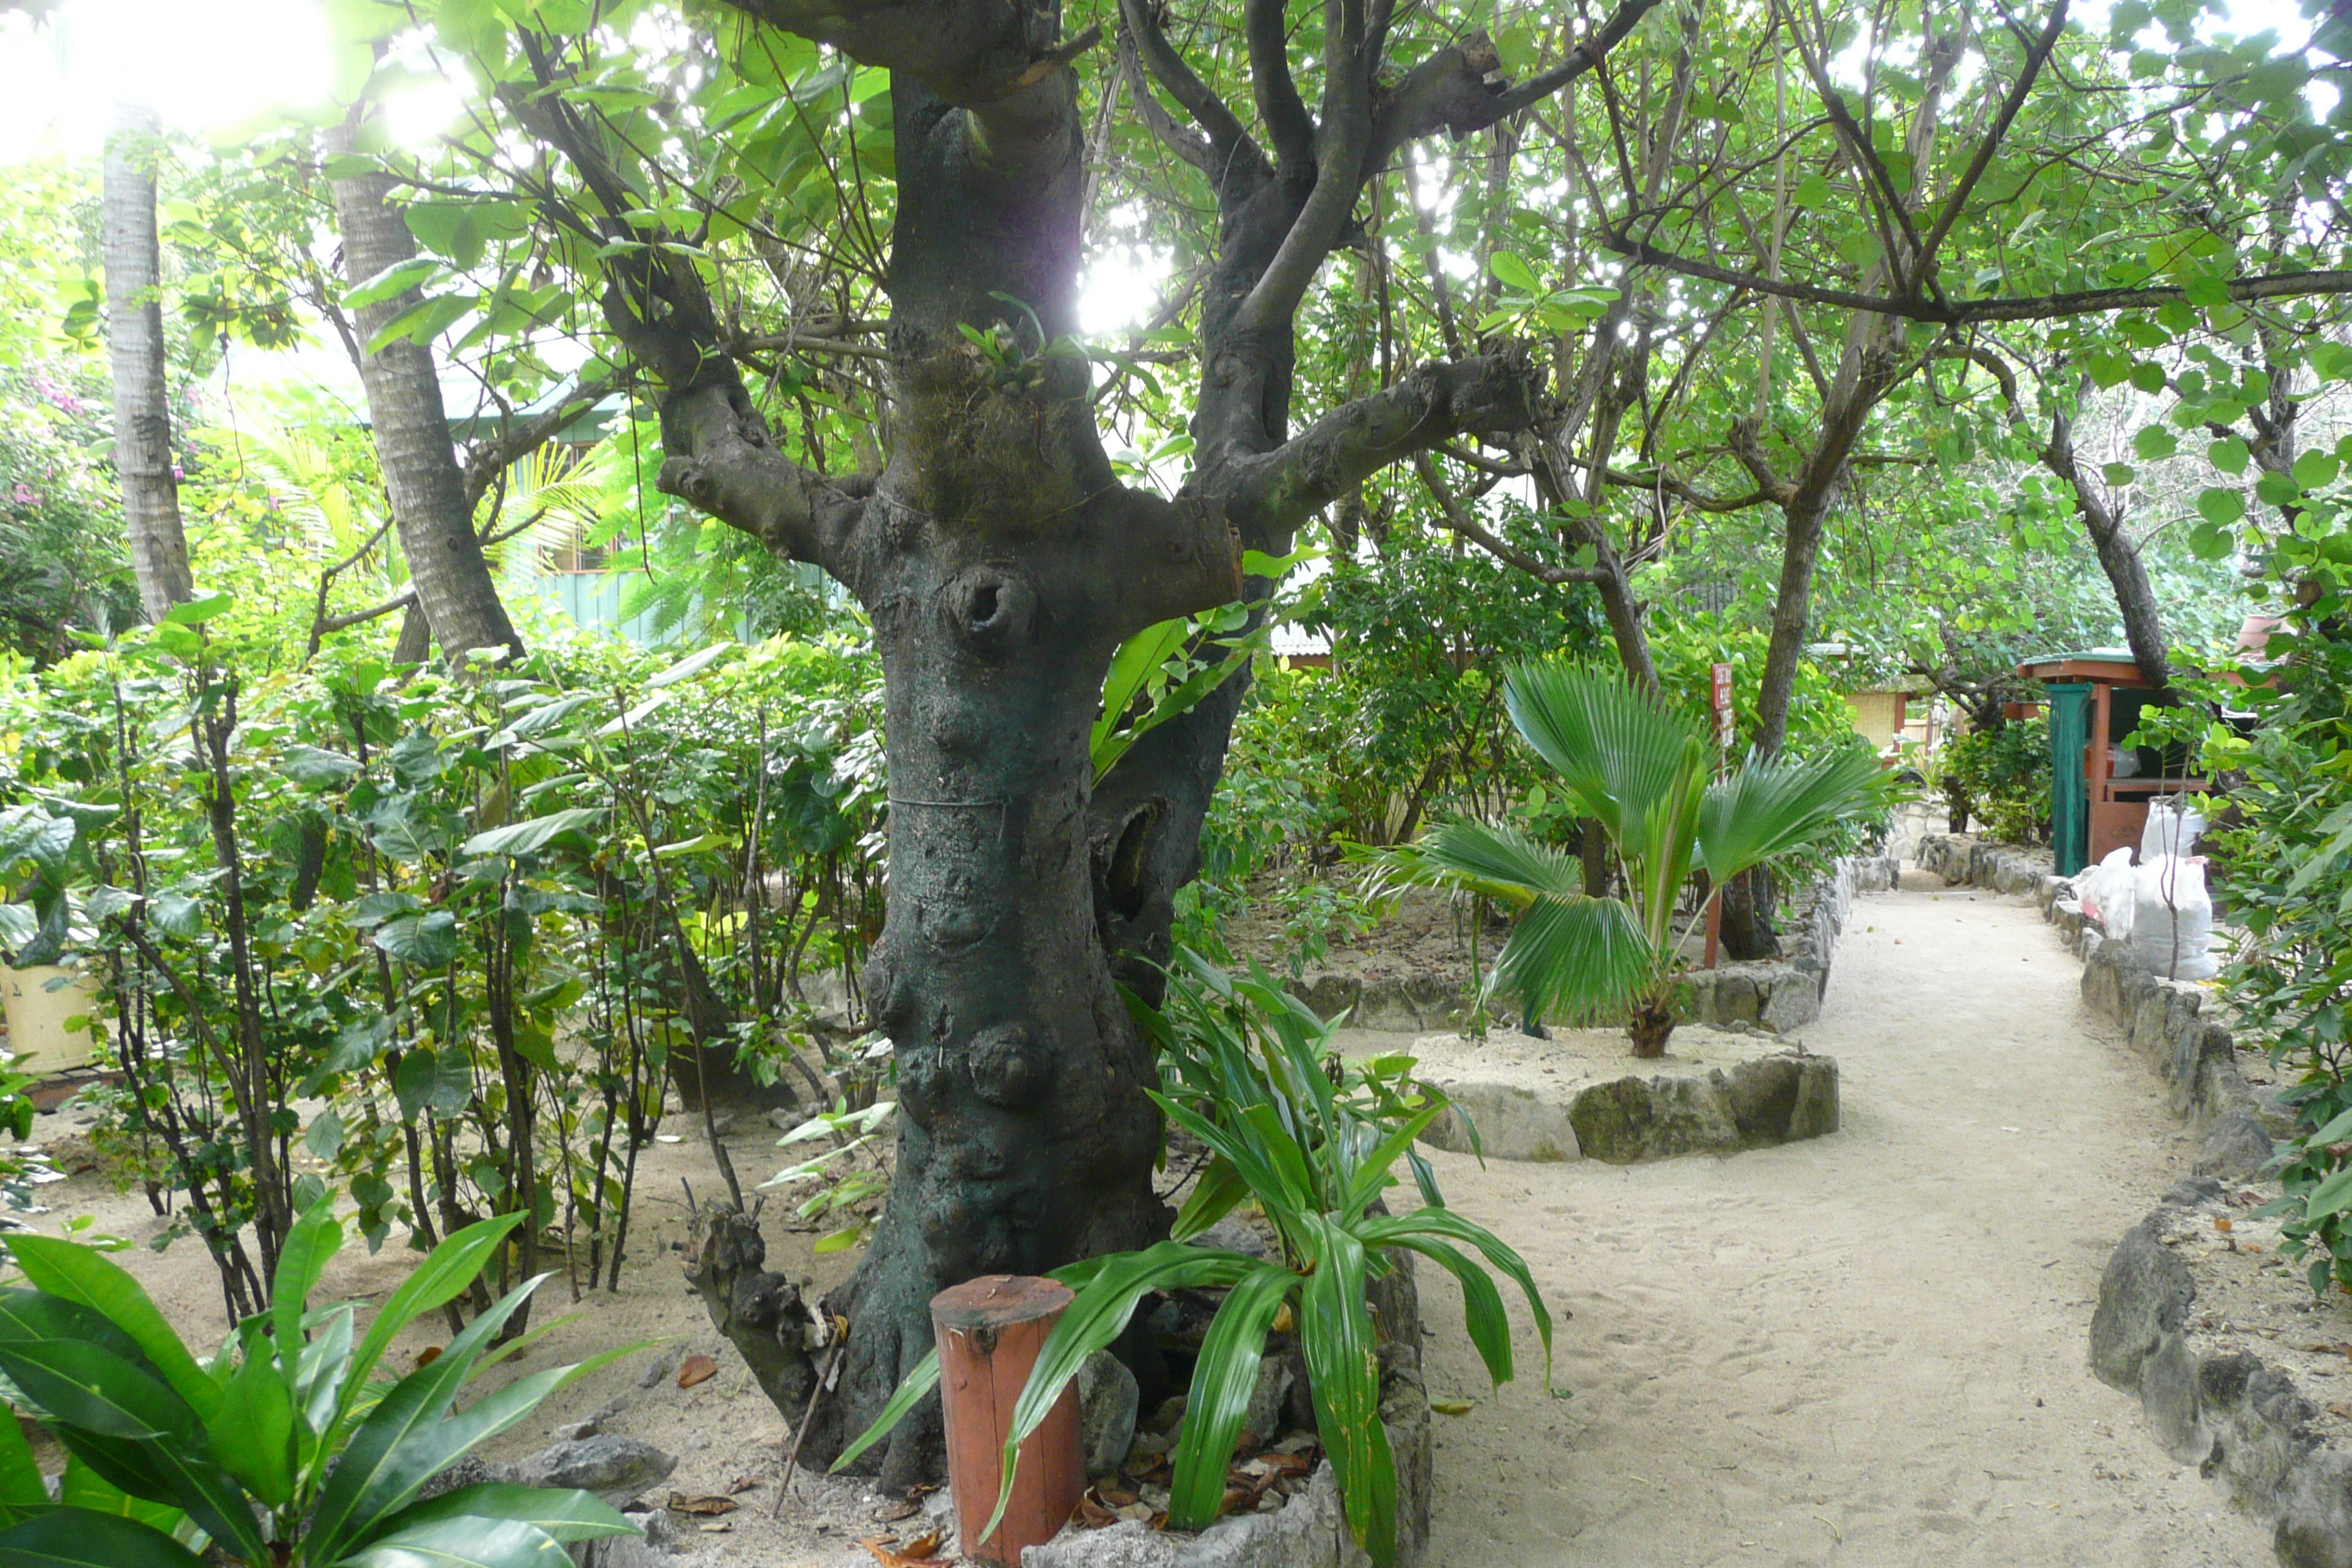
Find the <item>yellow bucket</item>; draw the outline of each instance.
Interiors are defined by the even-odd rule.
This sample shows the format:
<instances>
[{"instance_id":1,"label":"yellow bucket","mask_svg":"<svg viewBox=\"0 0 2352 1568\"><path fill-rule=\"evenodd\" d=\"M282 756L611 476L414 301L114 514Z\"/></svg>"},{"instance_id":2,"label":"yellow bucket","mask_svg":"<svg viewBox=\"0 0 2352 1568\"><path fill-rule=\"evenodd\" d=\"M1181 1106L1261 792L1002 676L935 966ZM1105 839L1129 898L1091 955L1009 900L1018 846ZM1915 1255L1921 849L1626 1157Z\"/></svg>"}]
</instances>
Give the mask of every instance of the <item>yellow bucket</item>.
<instances>
[{"instance_id":1,"label":"yellow bucket","mask_svg":"<svg viewBox=\"0 0 2352 1568\"><path fill-rule=\"evenodd\" d=\"M17 1059L17 1068L45 1078L89 1064L98 1054L98 1045L89 1026L68 1030L68 1019L95 1016L100 1009L98 977L87 972L51 964L19 969L0 967L0 1001L4 1001L9 1029L7 1048Z\"/></svg>"}]
</instances>

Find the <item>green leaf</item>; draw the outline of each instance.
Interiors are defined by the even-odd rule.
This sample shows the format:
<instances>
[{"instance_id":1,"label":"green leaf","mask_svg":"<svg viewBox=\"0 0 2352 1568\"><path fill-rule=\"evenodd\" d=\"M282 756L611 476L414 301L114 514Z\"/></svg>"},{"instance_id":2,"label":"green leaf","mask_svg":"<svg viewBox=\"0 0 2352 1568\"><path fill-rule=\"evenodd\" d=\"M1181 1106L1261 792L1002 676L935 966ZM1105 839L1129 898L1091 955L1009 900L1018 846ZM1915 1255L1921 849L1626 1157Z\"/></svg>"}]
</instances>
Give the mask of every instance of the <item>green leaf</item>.
<instances>
[{"instance_id":1,"label":"green leaf","mask_svg":"<svg viewBox=\"0 0 2352 1568\"><path fill-rule=\"evenodd\" d=\"M460 1114L470 1102L473 1091L472 1060L463 1047L452 1046L436 1052L419 1047L404 1054L394 1074L394 1089L405 1121L414 1121L426 1109L445 1116Z\"/></svg>"},{"instance_id":2,"label":"green leaf","mask_svg":"<svg viewBox=\"0 0 2352 1568\"><path fill-rule=\"evenodd\" d=\"M0 1522L12 1522L31 1511L47 1508L51 1502L39 1468L19 1422L10 1416L0 1416Z\"/></svg>"},{"instance_id":3,"label":"green leaf","mask_svg":"<svg viewBox=\"0 0 2352 1568\"><path fill-rule=\"evenodd\" d=\"M9 1250L28 1280L44 1293L92 1309L121 1329L199 1418L207 1418L219 1401L219 1387L205 1373L139 1282L101 1253L58 1238L21 1236L10 1237Z\"/></svg>"},{"instance_id":4,"label":"green leaf","mask_svg":"<svg viewBox=\"0 0 2352 1568\"><path fill-rule=\"evenodd\" d=\"M563 833L589 829L604 821L609 814L600 808L574 807L478 833L464 842L463 852L469 856L520 855L537 851Z\"/></svg>"},{"instance_id":5,"label":"green leaf","mask_svg":"<svg viewBox=\"0 0 2352 1568\"><path fill-rule=\"evenodd\" d=\"M334 1215L332 1198L323 1198L299 1215L281 1248L273 1285L270 1308L273 1330L284 1382L290 1390L303 1341L303 1322L306 1301L343 1242L343 1230ZM322 1113L320 1121L335 1115L331 1110ZM335 1142L340 1143L340 1118Z\"/></svg>"},{"instance_id":6,"label":"green leaf","mask_svg":"<svg viewBox=\"0 0 2352 1568\"><path fill-rule=\"evenodd\" d=\"M1439 1264L1455 1278L1464 1294L1465 1328L1494 1384L1510 1382L1516 1374L1508 1323L1498 1289L1485 1268L1445 1243L1429 1237L1407 1237L1395 1243Z\"/></svg>"},{"instance_id":7,"label":"green leaf","mask_svg":"<svg viewBox=\"0 0 2352 1568\"><path fill-rule=\"evenodd\" d=\"M719 642L688 656L671 665L646 682L648 689L664 688L696 676L723 658L740 651L740 645L732 642Z\"/></svg>"},{"instance_id":8,"label":"green leaf","mask_svg":"<svg viewBox=\"0 0 2352 1568\"><path fill-rule=\"evenodd\" d=\"M377 927L371 939L384 953L397 960L433 970L446 966L454 959L457 950L456 916L448 910L433 910L391 917Z\"/></svg>"},{"instance_id":9,"label":"green leaf","mask_svg":"<svg viewBox=\"0 0 2352 1568\"><path fill-rule=\"evenodd\" d=\"M417 1315L436 1310L468 1288L494 1250L525 1217L520 1214L509 1214L477 1223L448 1235L386 1300L352 1358L337 1414L337 1426L349 1412L351 1404L394 1337Z\"/></svg>"},{"instance_id":10,"label":"green leaf","mask_svg":"<svg viewBox=\"0 0 2352 1568\"><path fill-rule=\"evenodd\" d=\"M533 1525L556 1540L566 1542L642 1533L638 1527L592 1492L490 1483L464 1488L409 1507L388 1522L394 1531L404 1531L417 1526L457 1518L515 1521Z\"/></svg>"},{"instance_id":11,"label":"green leaf","mask_svg":"<svg viewBox=\"0 0 2352 1568\"><path fill-rule=\"evenodd\" d=\"M1497 250L1490 258L1490 269L1498 279L1507 286L1528 294L1541 293L1541 286L1532 269L1522 258L1508 250Z\"/></svg>"},{"instance_id":12,"label":"green leaf","mask_svg":"<svg viewBox=\"0 0 2352 1568\"><path fill-rule=\"evenodd\" d=\"M343 300L345 307L354 310L390 300L425 284L443 270L440 263L431 258L419 257L407 259L384 269L347 292Z\"/></svg>"},{"instance_id":13,"label":"green leaf","mask_svg":"<svg viewBox=\"0 0 2352 1568\"><path fill-rule=\"evenodd\" d=\"M2178 439L2172 431L2160 425L2148 425L2137 432L2132 442L2134 452L2142 461L2156 461L2171 456L2178 450Z\"/></svg>"},{"instance_id":14,"label":"green leaf","mask_svg":"<svg viewBox=\"0 0 2352 1568\"><path fill-rule=\"evenodd\" d=\"M461 1517L428 1521L395 1532L341 1559L337 1568L570 1568L571 1558L562 1542L533 1524L520 1520L481 1521Z\"/></svg>"},{"instance_id":15,"label":"green leaf","mask_svg":"<svg viewBox=\"0 0 2352 1568\"><path fill-rule=\"evenodd\" d=\"M270 1508L281 1508L291 1499L294 1488L294 1405L278 1361L257 1335L245 1360L228 1384L222 1405L207 1426L212 1449L226 1468Z\"/></svg>"},{"instance_id":16,"label":"green leaf","mask_svg":"<svg viewBox=\"0 0 2352 1568\"><path fill-rule=\"evenodd\" d=\"M2250 452L2244 442L2235 436L2214 439L2207 447L2207 457L2211 465L2219 471L2233 476L2242 475L2249 465Z\"/></svg>"},{"instance_id":17,"label":"green leaf","mask_svg":"<svg viewBox=\"0 0 2352 1568\"><path fill-rule=\"evenodd\" d=\"M941 1377L937 1351L933 1348L906 1374L873 1424L843 1451L830 1468L830 1473L838 1473L887 1435L926 1395L936 1388Z\"/></svg>"},{"instance_id":18,"label":"green leaf","mask_svg":"<svg viewBox=\"0 0 2352 1568\"><path fill-rule=\"evenodd\" d=\"M2297 485L2305 492L2314 492L2333 482L2340 470L2341 465L2333 454L2324 450L2313 449L2305 452L2295 459L2292 467L2293 476Z\"/></svg>"},{"instance_id":19,"label":"green leaf","mask_svg":"<svg viewBox=\"0 0 2352 1568\"><path fill-rule=\"evenodd\" d=\"M2311 1192L2305 1205L2305 1216L2307 1221L2317 1221L2352 1207L2352 1166L2331 1174Z\"/></svg>"},{"instance_id":20,"label":"green leaf","mask_svg":"<svg viewBox=\"0 0 2352 1568\"><path fill-rule=\"evenodd\" d=\"M1465 1243L1480 1253L1489 1266L1503 1272L1518 1286L1533 1317L1545 1350L1547 1384L1551 1372L1552 1320L1525 1259L1489 1231L1449 1210L1432 1206L1400 1215L1365 1219L1356 1229L1366 1246L1408 1245L1412 1238L1433 1237Z\"/></svg>"},{"instance_id":21,"label":"green leaf","mask_svg":"<svg viewBox=\"0 0 2352 1568\"><path fill-rule=\"evenodd\" d=\"M300 787L311 790L331 787L357 774L362 770L356 762L341 753L308 744L297 744L288 748L278 759L278 771Z\"/></svg>"},{"instance_id":22,"label":"green leaf","mask_svg":"<svg viewBox=\"0 0 2352 1568\"><path fill-rule=\"evenodd\" d=\"M2110 462L2102 466L2102 476L2105 483L2112 488L2119 488L2130 484L2136 479L2136 470L2131 465L2118 462Z\"/></svg>"},{"instance_id":23,"label":"green leaf","mask_svg":"<svg viewBox=\"0 0 2352 1568\"><path fill-rule=\"evenodd\" d=\"M476 302L472 296L453 294L426 298L401 310L373 335L364 351L372 356L382 353L386 347L402 341L426 342L473 310Z\"/></svg>"},{"instance_id":24,"label":"green leaf","mask_svg":"<svg viewBox=\"0 0 2352 1568\"><path fill-rule=\"evenodd\" d=\"M64 1505L136 1521L168 1536L175 1535L185 1521L185 1513L173 1504L150 1501L131 1494L108 1481L83 1456L78 1446L70 1443L58 1500ZM128 1449L131 1468L143 1470L143 1463ZM169 1493L159 1479L154 1483L159 1491ZM83 1438L83 1444L97 1440Z\"/></svg>"},{"instance_id":25,"label":"green leaf","mask_svg":"<svg viewBox=\"0 0 2352 1568\"><path fill-rule=\"evenodd\" d=\"M391 1514L405 1506L426 1481L450 1460L426 1465L440 1449L434 1429L451 1427L450 1407L491 1340L547 1277L539 1276L509 1292L454 1338L437 1359L402 1379L384 1395L354 1431L320 1496L307 1538L316 1556L331 1562L341 1548L365 1542Z\"/></svg>"},{"instance_id":26,"label":"green leaf","mask_svg":"<svg viewBox=\"0 0 2352 1568\"><path fill-rule=\"evenodd\" d=\"M190 626L202 625L229 609L236 601L233 594L224 592L198 597L173 605L163 617L163 624Z\"/></svg>"},{"instance_id":27,"label":"green leaf","mask_svg":"<svg viewBox=\"0 0 2352 1568\"><path fill-rule=\"evenodd\" d=\"M1310 1215L1306 1226L1316 1254L1300 1299L1298 1342L1306 1361L1320 1438L1334 1465L1349 1530L1379 1568L1390 1568L1396 1559L1397 1481L1392 1456L1380 1415L1380 1369L1372 1324L1366 1300L1367 1266L1363 1244L1345 1228L1319 1215Z\"/></svg>"},{"instance_id":28,"label":"green leaf","mask_svg":"<svg viewBox=\"0 0 2352 1568\"><path fill-rule=\"evenodd\" d=\"M267 1560L267 1547L258 1535L250 1504L234 1481L212 1460L197 1416L184 1400L136 1365L95 1344L70 1341L0 1341L0 1368L23 1394L49 1416L59 1436L116 1485L152 1501L174 1500L225 1547L254 1563ZM77 1440L86 1433L95 1444Z\"/></svg>"},{"instance_id":29,"label":"green leaf","mask_svg":"<svg viewBox=\"0 0 2352 1568\"><path fill-rule=\"evenodd\" d=\"M137 1521L78 1508L62 1507L39 1514L0 1532L0 1568L205 1568L204 1559L166 1536Z\"/></svg>"},{"instance_id":30,"label":"green leaf","mask_svg":"<svg viewBox=\"0 0 2352 1568\"><path fill-rule=\"evenodd\" d=\"M1204 1169L1179 1213L1171 1233L1172 1240L1186 1241L1206 1230L1250 1194L1248 1186L1231 1160L1218 1156Z\"/></svg>"},{"instance_id":31,"label":"green leaf","mask_svg":"<svg viewBox=\"0 0 2352 1568\"><path fill-rule=\"evenodd\" d=\"M1800 183L1790 195L1791 205L1803 209L1817 209L1829 204L1833 198L1832 187L1828 180L1820 173L1811 173Z\"/></svg>"},{"instance_id":32,"label":"green leaf","mask_svg":"<svg viewBox=\"0 0 2352 1568\"><path fill-rule=\"evenodd\" d=\"M1173 1463L1168 1522L1176 1529L1199 1531L1215 1521L1223 1500L1228 1465L1257 1383L1265 1336L1274 1316L1299 1279L1289 1268L1269 1262L1237 1283L1220 1306L1200 1347Z\"/></svg>"},{"instance_id":33,"label":"green leaf","mask_svg":"<svg viewBox=\"0 0 2352 1568\"><path fill-rule=\"evenodd\" d=\"M2245 508L2243 492L2234 487L2207 487L2200 492L2196 504L2199 514L2215 526L2227 528L2238 522L2243 515Z\"/></svg>"}]
</instances>

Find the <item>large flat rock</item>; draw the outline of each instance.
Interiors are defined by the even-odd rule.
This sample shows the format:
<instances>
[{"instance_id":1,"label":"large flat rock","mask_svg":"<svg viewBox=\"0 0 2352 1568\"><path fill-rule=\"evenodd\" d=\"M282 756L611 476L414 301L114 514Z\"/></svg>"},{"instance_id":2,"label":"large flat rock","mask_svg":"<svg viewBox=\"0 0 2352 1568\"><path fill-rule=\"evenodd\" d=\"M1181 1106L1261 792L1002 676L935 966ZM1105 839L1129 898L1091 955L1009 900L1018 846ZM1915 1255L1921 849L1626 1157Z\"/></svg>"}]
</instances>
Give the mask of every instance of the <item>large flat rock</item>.
<instances>
[{"instance_id":1,"label":"large flat rock","mask_svg":"<svg viewBox=\"0 0 2352 1568\"><path fill-rule=\"evenodd\" d=\"M1621 1164L1691 1153L1727 1153L1834 1132L1839 1121L1837 1063L1778 1037L1685 1025L1675 1031L1664 1058L1637 1061L1622 1031L1556 1029L1548 1041L1500 1031L1479 1040L1454 1034L1423 1036L1412 1043L1422 1078L1445 1090L1476 1130L1476 1152L1496 1159L1543 1162L1591 1158ZM1432 1123L1423 1142L1460 1153L1474 1151L1461 1115L1449 1112Z\"/></svg>"}]
</instances>

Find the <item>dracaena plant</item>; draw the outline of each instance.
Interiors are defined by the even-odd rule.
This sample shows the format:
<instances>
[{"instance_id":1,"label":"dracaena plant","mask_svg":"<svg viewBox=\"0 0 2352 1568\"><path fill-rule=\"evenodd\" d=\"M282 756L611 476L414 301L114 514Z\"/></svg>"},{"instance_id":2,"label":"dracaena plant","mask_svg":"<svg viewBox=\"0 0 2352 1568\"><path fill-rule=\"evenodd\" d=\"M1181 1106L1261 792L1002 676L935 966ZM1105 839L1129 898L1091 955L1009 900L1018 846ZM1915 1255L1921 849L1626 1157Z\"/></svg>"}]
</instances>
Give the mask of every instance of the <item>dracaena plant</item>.
<instances>
[{"instance_id":1,"label":"dracaena plant","mask_svg":"<svg viewBox=\"0 0 2352 1568\"><path fill-rule=\"evenodd\" d=\"M1164 1089L1152 1096L1169 1119L1208 1148L1212 1159L1163 1244L1082 1261L1052 1272L1076 1294L1044 1345L1013 1415L992 1532L1012 1490L1018 1447L1045 1419L1090 1354L1119 1338L1140 1301L1155 1291L1223 1288L1226 1292L1200 1347L1172 1468L1169 1525L1200 1531L1215 1521L1269 1331L1286 1306L1304 1361L1320 1441L1333 1464L1349 1531L1378 1565L1396 1561L1397 1479L1381 1417L1379 1358L1366 1289L1412 1253L1434 1262L1459 1281L1472 1342L1496 1384L1516 1375L1509 1325L1494 1275L1507 1276L1525 1296L1550 1364L1551 1319L1524 1259L1489 1231L1444 1207L1412 1143L1450 1102L1412 1078L1411 1058L1389 1058L1342 1068L1331 1048L1334 1027L1260 974L1235 982L1188 952L1160 1011L1129 998L1139 1026L1160 1049ZM1279 1245L1269 1258L1193 1244L1192 1238L1246 1201L1269 1220ZM877 1423L835 1461L837 1469L881 1437L940 1381L936 1351L908 1373ZM1391 1167L1412 1158L1427 1206L1391 1215L1376 1200L1396 1184Z\"/></svg>"},{"instance_id":2,"label":"dracaena plant","mask_svg":"<svg viewBox=\"0 0 2352 1568\"><path fill-rule=\"evenodd\" d=\"M1675 916L1684 885L1694 869L1705 870L1714 889L1757 865L1820 842L1835 828L1883 808L1889 789L1874 756L1859 746L1832 749L1807 758L1748 759L1717 778L1717 754L1699 721L1615 673L1556 660L1521 664L1506 678L1507 708L1518 732L1552 769L1577 815L1600 823L1622 871L1624 898L1587 896L1581 860L1511 826L1457 820L1377 858L1389 879L1455 886L1513 904L1521 914L1486 983L1537 1017L1616 1012L1627 1018L1636 1057L1661 1057L1675 1024L1672 995L1681 964L1680 947L1705 912L1704 903L1677 931Z\"/></svg>"},{"instance_id":3,"label":"dracaena plant","mask_svg":"<svg viewBox=\"0 0 2352 1568\"><path fill-rule=\"evenodd\" d=\"M0 1363L20 1409L47 1426L68 1452L58 1501L52 1502L17 1421L0 1418L0 1568L191 1568L225 1563L272 1568L568 1568L566 1542L637 1532L619 1513L587 1492L485 1483L420 1501L425 1485L479 1443L521 1421L552 1391L636 1347L527 1375L458 1409L456 1398L474 1374L539 1336L491 1343L541 1279L513 1289L425 1365L394 1381L373 1378L403 1326L451 1300L475 1278L521 1216L486 1220L446 1238L390 1297L362 1334L352 1304L310 1309L307 1302L343 1236L324 1199L298 1218L278 1264L268 1310L245 1319L209 1361L194 1356L131 1275L95 1251L54 1238L14 1236L7 1245L30 1287L0 1290Z\"/></svg>"}]
</instances>

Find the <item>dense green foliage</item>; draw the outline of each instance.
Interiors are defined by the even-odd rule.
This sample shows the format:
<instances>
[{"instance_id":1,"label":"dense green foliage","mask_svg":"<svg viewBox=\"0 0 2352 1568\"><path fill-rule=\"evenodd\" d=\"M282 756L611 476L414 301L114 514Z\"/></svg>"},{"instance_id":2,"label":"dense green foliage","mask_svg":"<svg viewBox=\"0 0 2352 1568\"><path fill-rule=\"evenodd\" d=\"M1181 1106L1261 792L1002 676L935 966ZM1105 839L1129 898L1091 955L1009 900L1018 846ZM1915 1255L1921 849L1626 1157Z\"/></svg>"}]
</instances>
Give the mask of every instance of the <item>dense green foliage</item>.
<instances>
[{"instance_id":1,"label":"dense green foliage","mask_svg":"<svg viewBox=\"0 0 2352 1568\"><path fill-rule=\"evenodd\" d=\"M2048 841L2051 830L2052 768L2047 719L2039 718L1972 731L1949 742L1942 751L1940 782L1945 795L1961 813L1972 815L1990 836L2004 842L2024 844Z\"/></svg>"},{"instance_id":2,"label":"dense green foliage","mask_svg":"<svg viewBox=\"0 0 2352 1568\"><path fill-rule=\"evenodd\" d=\"M76 953L104 973L111 1056L127 1076L102 1124L161 1196L185 1193L180 1219L215 1248L232 1301L254 1302L292 1215L317 1197L323 1178L289 1173L295 1145L324 1163L373 1246L402 1226L419 1247L500 1208L533 1216L509 1270L530 1273L538 1236L557 1227L572 1279L616 1279L637 1150L660 1121L666 1079L730 1067L810 1079L809 987L827 974L845 995L877 927L880 767L871 660L851 640L765 644L724 667L705 653L677 662L596 641L555 647L489 684L408 677L362 648L334 647L306 668L264 675L269 647L223 596L0 689L0 874L9 954L21 963ZM251 1221L262 1249L257 1270L238 1237ZM328 1104L305 1121L289 1105L319 1096Z\"/></svg>"},{"instance_id":3,"label":"dense green foliage","mask_svg":"<svg viewBox=\"0 0 2352 1568\"><path fill-rule=\"evenodd\" d=\"M331 1199L320 1199L296 1221L263 1310L238 1321L216 1354L199 1362L131 1275L94 1251L51 1237L16 1237L10 1251L31 1287L0 1290L0 1364L18 1402L68 1453L55 1503L17 1421L0 1423L0 1557L12 1563L105 1563L110 1568L193 1568L215 1561L263 1568L403 1568L421 1563L464 1563L474 1568L540 1568L565 1559L562 1543L636 1533L636 1528L591 1493L482 1483L419 1501L425 1485L480 1444L526 1419L551 1393L638 1349L629 1345L521 1377L456 1412L453 1405L477 1373L522 1349L521 1340L492 1352L493 1342L546 1276L519 1284L425 1364L400 1378L375 1378L399 1331L465 1290L524 1216L485 1220L446 1238L387 1300L357 1340L354 1304L311 1307L309 1300L344 1238Z\"/></svg>"}]
</instances>

